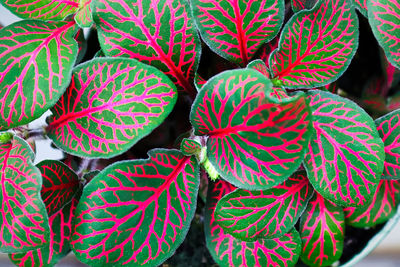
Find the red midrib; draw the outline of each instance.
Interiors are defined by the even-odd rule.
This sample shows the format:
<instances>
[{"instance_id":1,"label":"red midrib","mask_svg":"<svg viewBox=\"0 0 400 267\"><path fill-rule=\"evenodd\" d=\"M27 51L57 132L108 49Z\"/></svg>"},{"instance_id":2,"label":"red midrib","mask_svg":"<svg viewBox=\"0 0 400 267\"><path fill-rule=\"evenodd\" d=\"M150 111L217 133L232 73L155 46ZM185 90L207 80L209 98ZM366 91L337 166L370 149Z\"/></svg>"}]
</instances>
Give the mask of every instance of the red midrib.
<instances>
[{"instance_id":1,"label":"red midrib","mask_svg":"<svg viewBox=\"0 0 400 267\"><path fill-rule=\"evenodd\" d=\"M234 7L234 11L236 19L236 24L238 31L238 39L240 48L240 52L242 57L243 63L245 65L247 65L248 61L247 53L247 49L246 45L244 41L243 35L244 35L242 27L243 25L243 19L240 13L240 10L238 5L238 1L236 1Z\"/></svg>"},{"instance_id":2,"label":"red midrib","mask_svg":"<svg viewBox=\"0 0 400 267\"><path fill-rule=\"evenodd\" d=\"M41 191L43 193L45 193L49 191L64 190L62 189L72 188L79 183L78 182L77 180L73 181L69 181L68 183L64 184L53 185L50 187L43 187Z\"/></svg>"}]
</instances>

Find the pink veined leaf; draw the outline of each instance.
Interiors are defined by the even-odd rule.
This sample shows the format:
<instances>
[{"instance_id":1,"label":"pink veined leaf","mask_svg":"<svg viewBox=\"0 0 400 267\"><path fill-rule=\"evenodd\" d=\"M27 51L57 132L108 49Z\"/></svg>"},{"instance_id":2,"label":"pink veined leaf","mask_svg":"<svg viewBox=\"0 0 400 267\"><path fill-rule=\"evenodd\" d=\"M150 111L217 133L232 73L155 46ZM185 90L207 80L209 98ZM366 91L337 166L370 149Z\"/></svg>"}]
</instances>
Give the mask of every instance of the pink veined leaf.
<instances>
[{"instance_id":1,"label":"pink veined leaf","mask_svg":"<svg viewBox=\"0 0 400 267\"><path fill-rule=\"evenodd\" d=\"M29 251L36 247L44 245L49 239L49 233L48 218L44 204L40 197L41 181L41 175L39 169L34 166L32 162L34 155L30 147L25 141L15 135L10 142L0 144L0 165L1 187L1 203L0 212L1 216L0 225L0 252L4 252L8 253Z\"/></svg>"},{"instance_id":2,"label":"pink veined leaf","mask_svg":"<svg viewBox=\"0 0 400 267\"><path fill-rule=\"evenodd\" d=\"M227 59L240 65L245 66L263 43L267 42L276 36L281 27L284 15L284 0L251 0L247 1L235 0L193 0L192 5L193 13L202 38L214 52Z\"/></svg>"},{"instance_id":3,"label":"pink veined leaf","mask_svg":"<svg viewBox=\"0 0 400 267\"><path fill-rule=\"evenodd\" d=\"M214 214L216 222L227 232L233 236L241 240L253 241L260 238L264 238L268 239L282 236L290 231L293 227L306 207L308 201L311 197L313 193L312 188L308 182L305 172L297 172L289 177L284 183L264 191L251 191L239 189L221 198L216 206Z\"/></svg>"},{"instance_id":4,"label":"pink veined leaf","mask_svg":"<svg viewBox=\"0 0 400 267\"><path fill-rule=\"evenodd\" d=\"M39 117L55 103L64 92L70 81L70 74L75 61L78 47L74 39L76 26L74 22L63 21L59 22L45 22L30 20L24 20L8 26L0 30L0 61L7 63L0 65L0 107L0 128L5 129L26 124Z\"/></svg>"},{"instance_id":5,"label":"pink veined leaf","mask_svg":"<svg viewBox=\"0 0 400 267\"><path fill-rule=\"evenodd\" d=\"M182 242L186 235L196 208L197 193L199 186L199 167L195 157L188 157L175 150L167 150L157 149L149 152L150 159L119 162L110 166L97 175L87 184L77 207L75 223L71 244L77 258L84 263L93 266L118 265L141 266L157 266L171 256Z\"/></svg>"},{"instance_id":6,"label":"pink veined leaf","mask_svg":"<svg viewBox=\"0 0 400 267\"><path fill-rule=\"evenodd\" d=\"M312 112L314 131L304 163L310 181L317 192L327 199L337 204L345 206L360 206L366 204L371 199L377 188L383 170L384 154L384 146L373 120L366 112L352 101L324 91L313 90L307 92L310 107Z\"/></svg>"},{"instance_id":7,"label":"pink veined leaf","mask_svg":"<svg viewBox=\"0 0 400 267\"><path fill-rule=\"evenodd\" d=\"M382 63L384 71L385 81L385 88L389 89L393 87L398 85L400 81L400 69L392 65L388 60L386 56L382 56L385 57L382 59L383 63Z\"/></svg>"},{"instance_id":8,"label":"pink veined leaf","mask_svg":"<svg viewBox=\"0 0 400 267\"><path fill-rule=\"evenodd\" d=\"M129 1L123 0L110 1L106 0L98 0L92 4L94 20L98 28L98 35L101 46L106 56L121 56L134 58L145 63L156 67L165 73L177 86L178 90L185 91L194 97L196 93L192 84L199 62L201 47L200 41L191 18L189 5L183 0L133 0Z\"/></svg>"},{"instance_id":9,"label":"pink veined leaf","mask_svg":"<svg viewBox=\"0 0 400 267\"><path fill-rule=\"evenodd\" d=\"M259 72L265 76L265 77L270 78L270 74L268 69L264 62L260 59L258 59L251 62L247 65L247 68L253 69ZM283 100L284 99L289 98L286 91L283 87L276 86L272 86L272 88L270 92L269 91L267 95L271 98L275 98L279 100Z\"/></svg>"},{"instance_id":10,"label":"pink veined leaf","mask_svg":"<svg viewBox=\"0 0 400 267\"><path fill-rule=\"evenodd\" d=\"M78 66L73 71L72 82L65 93L51 110L53 114L48 120L47 135L59 147L71 154L91 158L109 158L124 152L162 123L172 110L177 98L176 88L167 76L155 68L139 62L133 59L123 58L97 58Z\"/></svg>"},{"instance_id":11,"label":"pink veined leaf","mask_svg":"<svg viewBox=\"0 0 400 267\"><path fill-rule=\"evenodd\" d=\"M76 22L81 28L90 27L92 26L93 22L91 6L91 0L80 0L79 8L76 13L74 18Z\"/></svg>"},{"instance_id":12,"label":"pink veined leaf","mask_svg":"<svg viewBox=\"0 0 400 267\"><path fill-rule=\"evenodd\" d=\"M43 185L42 183L41 195L46 207L47 212L50 217L52 215L72 200L80 188L79 178L76 173L63 163L59 161L53 160L45 160L37 164L37 165L42 175Z\"/></svg>"},{"instance_id":13,"label":"pink veined leaf","mask_svg":"<svg viewBox=\"0 0 400 267\"><path fill-rule=\"evenodd\" d=\"M364 228L365 227L373 227L377 225L385 222L394 216L398 207L400 200L400 181L394 180L381 180L378 186L378 188L372 199L372 201L363 206L359 207L348 207L344 208L345 215L346 219L346 224L356 227Z\"/></svg>"},{"instance_id":14,"label":"pink veined leaf","mask_svg":"<svg viewBox=\"0 0 400 267\"><path fill-rule=\"evenodd\" d=\"M76 34L74 38L78 45L78 54L76 60L76 64L80 63L84 57L87 51L87 42L84 36L84 32L83 29L79 29Z\"/></svg>"},{"instance_id":15,"label":"pink veined leaf","mask_svg":"<svg viewBox=\"0 0 400 267\"><path fill-rule=\"evenodd\" d=\"M233 191L236 188L223 180L219 180L215 183L210 183L209 190L207 196L205 219L205 233L207 246L213 258L219 265L233 267L239 266L272 267L278 266L283 267L292 267L297 263L301 249L301 242L299 234L295 229L279 238L269 239L260 239L250 242L240 240L227 233L222 227L217 224L214 215L215 208L219 200L225 195Z\"/></svg>"},{"instance_id":16,"label":"pink veined leaf","mask_svg":"<svg viewBox=\"0 0 400 267\"><path fill-rule=\"evenodd\" d=\"M196 141L192 139L184 138L181 143L180 149L182 153L186 156L190 156L198 153L202 148L201 144Z\"/></svg>"},{"instance_id":17,"label":"pink veined leaf","mask_svg":"<svg viewBox=\"0 0 400 267\"><path fill-rule=\"evenodd\" d=\"M224 72L210 79L202 88L193 104L190 119L195 130L195 134L199 136L208 135L207 148L207 156L211 164L223 178L238 187L250 190L261 190L270 188L285 181L299 166L304 159L304 155L311 133L310 112L303 93L298 94L293 97L281 101L268 97L272 87L270 81L263 75L252 69L243 69Z\"/></svg>"},{"instance_id":18,"label":"pink veined leaf","mask_svg":"<svg viewBox=\"0 0 400 267\"><path fill-rule=\"evenodd\" d=\"M39 19L45 21L49 20L56 21L62 20L69 15L74 14L78 10L79 4L79 0L0 0L0 3L9 10L16 15L21 18L28 19Z\"/></svg>"},{"instance_id":19,"label":"pink veined leaf","mask_svg":"<svg viewBox=\"0 0 400 267\"><path fill-rule=\"evenodd\" d=\"M383 141L384 145L385 153L385 157L383 174L382 179L400 179L400 109L399 109L383 116L375 121L379 134Z\"/></svg>"},{"instance_id":20,"label":"pink veined leaf","mask_svg":"<svg viewBox=\"0 0 400 267\"><path fill-rule=\"evenodd\" d=\"M360 13L366 17L368 17L367 0L353 0L353 2L355 6L360 12Z\"/></svg>"},{"instance_id":21,"label":"pink veined leaf","mask_svg":"<svg viewBox=\"0 0 400 267\"><path fill-rule=\"evenodd\" d=\"M257 52L255 56L255 59L258 58L262 60L268 68L270 68L269 63L269 58L273 51L278 48L279 42L279 35L277 36L269 42L262 45L260 49Z\"/></svg>"},{"instance_id":22,"label":"pink veined leaf","mask_svg":"<svg viewBox=\"0 0 400 267\"><path fill-rule=\"evenodd\" d=\"M358 19L350 0L328 0L324 1L319 1L313 9L296 13L283 28L279 42L279 46L271 55L269 59L271 71L275 80L287 88L313 88L330 83L338 79L347 68L357 49L358 45Z\"/></svg>"},{"instance_id":23,"label":"pink veined leaf","mask_svg":"<svg viewBox=\"0 0 400 267\"><path fill-rule=\"evenodd\" d=\"M24 267L33 266L37 267L48 266L54 266L58 261L64 257L71 251L70 244L69 244L74 214L78 201L76 197L75 197L66 205L49 217L50 233L50 242L46 245L38 249L29 251L25 253L15 253L9 255L10 260L17 266Z\"/></svg>"},{"instance_id":24,"label":"pink veined leaf","mask_svg":"<svg viewBox=\"0 0 400 267\"><path fill-rule=\"evenodd\" d=\"M320 194L315 193L301 217L299 230L302 241L302 247L301 260L306 264L310 266L329 266L340 259L343 251L344 243L345 225L343 209L328 200L324 199Z\"/></svg>"},{"instance_id":25,"label":"pink veined leaf","mask_svg":"<svg viewBox=\"0 0 400 267\"><path fill-rule=\"evenodd\" d=\"M368 12L368 20L372 30L378 42L385 52L386 56L390 63L394 65L396 68L400 69L400 0L371 0L367 2Z\"/></svg>"},{"instance_id":26,"label":"pink veined leaf","mask_svg":"<svg viewBox=\"0 0 400 267\"><path fill-rule=\"evenodd\" d=\"M295 13L302 10L309 10L313 8L318 1L319 0L291 0L291 4L293 12L295 12Z\"/></svg>"}]
</instances>

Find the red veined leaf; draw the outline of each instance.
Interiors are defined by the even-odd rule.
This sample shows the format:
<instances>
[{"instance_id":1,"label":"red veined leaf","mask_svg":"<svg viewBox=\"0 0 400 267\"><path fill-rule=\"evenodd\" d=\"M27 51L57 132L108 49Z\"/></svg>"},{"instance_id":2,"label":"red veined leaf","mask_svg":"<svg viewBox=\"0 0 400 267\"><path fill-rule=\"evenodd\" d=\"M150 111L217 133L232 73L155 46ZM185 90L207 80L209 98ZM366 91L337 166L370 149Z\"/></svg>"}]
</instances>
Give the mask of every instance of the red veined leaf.
<instances>
[{"instance_id":1,"label":"red veined leaf","mask_svg":"<svg viewBox=\"0 0 400 267\"><path fill-rule=\"evenodd\" d=\"M360 206L366 204L372 197L375 192L383 170L384 152L384 147L373 120L367 113L352 101L324 91L313 90L307 92L310 107L312 111L314 131L304 163L310 182L322 196L336 204L347 206Z\"/></svg>"},{"instance_id":2,"label":"red veined leaf","mask_svg":"<svg viewBox=\"0 0 400 267\"><path fill-rule=\"evenodd\" d=\"M301 217L299 230L303 245L302 247L301 260L306 264L310 266L329 266L340 259L343 251L344 243L345 223L343 209L328 200L324 199L320 194L315 193Z\"/></svg>"},{"instance_id":3,"label":"red veined leaf","mask_svg":"<svg viewBox=\"0 0 400 267\"><path fill-rule=\"evenodd\" d=\"M303 92L284 101L280 101L266 97L271 91L271 83L266 77L254 70L248 69L225 71L209 80L199 93L192 107L190 118L196 135L208 135L207 156L210 162L223 178L238 187L250 190L258 190L267 189L284 181L298 168L304 157L305 149L309 141L311 133L310 113Z\"/></svg>"},{"instance_id":4,"label":"red veined leaf","mask_svg":"<svg viewBox=\"0 0 400 267\"><path fill-rule=\"evenodd\" d=\"M388 109L393 111L399 109L400 109L400 94L398 93L396 94L388 99L387 107Z\"/></svg>"},{"instance_id":5,"label":"red veined leaf","mask_svg":"<svg viewBox=\"0 0 400 267\"><path fill-rule=\"evenodd\" d=\"M202 87L207 81L197 73L196 72L194 79L194 84L197 91L201 91L200 90Z\"/></svg>"},{"instance_id":6,"label":"red veined leaf","mask_svg":"<svg viewBox=\"0 0 400 267\"><path fill-rule=\"evenodd\" d=\"M235 0L193 0L192 5L193 13L202 38L213 51L219 55L231 61L239 64L245 66L263 43L267 42L277 35L282 24L284 13L284 0L251 0L247 1Z\"/></svg>"},{"instance_id":7,"label":"red veined leaf","mask_svg":"<svg viewBox=\"0 0 400 267\"><path fill-rule=\"evenodd\" d=\"M8 64L0 64L0 100L1 104L0 109L0 128L5 129L26 124L39 117L55 103L62 94L69 83L72 68L75 62L78 47L74 39L76 26L74 22L45 22L29 20L24 20L13 24L0 30L0 61Z\"/></svg>"},{"instance_id":8,"label":"red veined leaf","mask_svg":"<svg viewBox=\"0 0 400 267\"><path fill-rule=\"evenodd\" d=\"M45 246L38 249L29 251L25 253L15 253L9 255L10 260L16 265L21 267L36 266L54 266L57 262L68 254L71 250L69 243L71 233L72 223L74 217L74 213L78 202L77 198L73 198L70 202L55 213L49 217L50 231L50 242Z\"/></svg>"},{"instance_id":9,"label":"red veined leaf","mask_svg":"<svg viewBox=\"0 0 400 267\"><path fill-rule=\"evenodd\" d=\"M119 162L110 166L94 177L84 189L83 194L77 207L74 231L71 242L75 254L79 260L93 266L116 265L157 266L170 257L182 242L186 235L195 211L199 181L199 167L195 157L188 157L175 150L165 150L157 149L149 152L150 159Z\"/></svg>"},{"instance_id":10,"label":"red veined leaf","mask_svg":"<svg viewBox=\"0 0 400 267\"><path fill-rule=\"evenodd\" d=\"M375 121L379 134L382 139L384 143L385 157L383 175L382 179L400 179L400 109L399 109L383 116Z\"/></svg>"},{"instance_id":11,"label":"red veined leaf","mask_svg":"<svg viewBox=\"0 0 400 267\"><path fill-rule=\"evenodd\" d=\"M190 156L195 154L199 152L202 148L201 144L196 141L192 139L184 138L181 143L180 151L186 156Z\"/></svg>"},{"instance_id":12,"label":"red veined leaf","mask_svg":"<svg viewBox=\"0 0 400 267\"><path fill-rule=\"evenodd\" d=\"M251 62L247 65L247 69L248 68L256 70L265 76L265 77L270 78L269 70L265 64L261 59L258 59ZM268 94L269 97L278 99L279 100L286 99L284 98L289 98L286 91L283 87L276 86L272 86L272 89Z\"/></svg>"},{"instance_id":13,"label":"red veined leaf","mask_svg":"<svg viewBox=\"0 0 400 267\"><path fill-rule=\"evenodd\" d=\"M133 59L123 58L97 58L76 67L73 72L72 83L56 105L52 109L53 116L48 119L47 135L59 147L71 154L86 157L97 157L108 158L123 153L139 140L148 134L162 122L172 110L177 98L176 88L169 78L155 68L139 62Z\"/></svg>"},{"instance_id":14,"label":"red veined leaf","mask_svg":"<svg viewBox=\"0 0 400 267\"><path fill-rule=\"evenodd\" d=\"M399 85L400 81L400 69L397 68L390 63L387 58L384 54L384 52L383 51L383 56L381 56L382 68L384 73L385 81L385 89L386 89L385 93L389 92L388 88L389 89L398 85ZM387 93L386 95L383 96L387 96Z\"/></svg>"},{"instance_id":15,"label":"red veined leaf","mask_svg":"<svg viewBox=\"0 0 400 267\"><path fill-rule=\"evenodd\" d=\"M78 45L78 54L76 60L76 64L80 63L83 59L87 51L87 42L84 36L84 32L83 29L79 29L77 33L74 38Z\"/></svg>"},{"instance_id":16,"label":"red veined leaf","mask_svg":"<svg viewBox=\"0 0 400 267\"><path fill-rule=\"evenodd\" d=\"M371 0L367 2L368 14L368 20L375 37L382 48L384 49L386 56L390 63L400 69L400 0Z\"/></svg>"},{"instance_id":17,"label":"red veined leaf","mask_svg":"<svg viewBox=\"0 0 400 267\"><path fill-rule=\"evenodd\" d=\"M219 180L215 183L210 183L209 190L207 196L205 219L205 231L207 246L212 256L217 263L222 266L228 266L233 267L238 266L273 267L275 266L290 267L294 266L298 260L301 249L301 242L299 234L295 229L288 233L278 238L270 239L260 239L250 242L240 240L227 233L215 220L214 213L217 202L225 195L236 189L231 185L223 180Z\"/></svg>"},{"instance_id":18,"label":"red veined leaf","mask_svg":"<svg viewBox=\"0 0 400 267\"><path fill-rule=\"evenodd\" d=\"M45 160L37 164L37 165L42 175L43 185L42 183L41 195L46 207L48 215L51 216L52 215L68 203L69 203L80 188L79 180L77 174L66 165L60 161L52 160Z\"/></svg>"},{"instance_id":19,"label":"red veined leaf","mask_svg":"<svg viewBox=\"0 0 400 267\"><path fill-rule=\"evenodd\" d=\"M257 59L252 61L247 65L247 69L248 68L256 70L265 76L265 77L270 78L269 70L268 69L265 63L260 59Z\"/></svg>"},{"instance_id":20,"label":"red veined leaf","mask_svg":"<svg viewBox=\"0 0 400 267\"><path fill-rule=\"evenodd\" d=\"M92 13L91 8L91 0L80 0L79 8L74 18L77 24L82 28L87 27L91 27L93 23Z\"/></svg>"},{"instance_id":21,"label":"red veined leaf","mask_svg":"<svg viewBox=\"0 0 400 267\"><path fill-rule=\"evenodd\" d=\"M122 56L134 58L156 67L168 75L177 86L179 90L186 91L193 96L196 94L192 84L194 76L198 66L201 46L200 41L190 15L190 9L185 0L153 0L149 1L135 0L128 1L122 0L111 1L105 0L98 0L92 4L94 20L98 28L98 33L99 39L102 49L107 56Z\"/></svg>"},{"instance_id":22,"label":"red veined leaf","mask_svg":"<svg viewBox=\"0 0 400 267\"><path fill-rule=\"evenodd\" d=\"M77 11L79 4L79 0L0 0L0 3L9 10L20 18L29 19L52 20L52 21L61 20L65 18L69 15L73 14Z\"/></svg>"},{"instance_id":23,"label":"red veined leaf","mask_svg":"<svg viewBox=\"0 0 400 267\"><path fill-rule=\"evenodd\" d=\"M267 239L281 236L289 232L293 227L306 207L308 201L313 193L312 188L308 182L307 176L302 172L297 172L289 177L284 183L264 191L251 191L239 189L223 197L218 203L215 209L215 219L220 226L227 232L238 239L251 241L259 238L263 238Z\"/></svg>"},{"instance_id":24,"label":"red veined leaf","mask_svg":"<svg viewBox=\"0 0 400 267\"><path fill-rule=\"evenodd\" d=\"M353 0L353 2L355 6L360 12L360 13L366 17L368 17L367 2L367 0Z\"/></svg>"},{"instance_id":25,"label":"red veined leaf","mask_svg":"<svg viewBox=\"0 0 400 267\"><path fill-rule=\"evenodd\" d=\"M313 8L318 1L319 0L291 0L291 4L293 12L295 13L302 10L309 10Z\"/></svg>"},{"instance_id":26,"label":"red veined leaf","mask_svg":"<svg viewBox=\"0 0 400 267\"><path fill-rule=\"evenodd\" d=\"M270 57L270 67L274 78L283 84L286 88L311 88L321 86L332 82L339 78L347 68L358 47L358 19L350 0L327 0L325 1L319 1L312 10L306 10L295 14L288 22L283 29L280 37L279 48L272 53Z\"/></svg>"},{"instance_id":27,"label":"red veined leaf","mask_svg":"<svg viewBox=\"0 0 400 267\"><path fill-rule=\"evenodd\" d=\"M378 188L372 199L372 201L360 207L348 207L344 208L345 215L346 219L346 223L354 227L372 227L385 222L391 218L395 214L400 201L400 181L392 180L381 180L378 186Z\"/></svg>"},{"instance_id":28,"label":"red veined leaf","mask_svg":"<svg viewBox=\"0 0 400 267\"><path fill-rule=\"evenodd\" d=\"M269 42L262 45L260 49L257 52L255 56L255 58L258 58L262 60L268 68L270 68L269 63L269 58L272 52L278 47L279 43L279 36L277 36Z\"/></svg>"},{"instance_id":29,"label":"red veined leaf","mask_svg":"<svg viewBox=\"0 0 400 267\"><path fill-rule=\"evenodd\" d=\"M1 216L0 223L0 252L6 253L21 252L31 250L35 247L39 247L45 244L49 239L49 231L48 218L44 204L40 196L41 182L42 184L40 170L34 166L32 162L34 155L29 145L23 140L15 135L12 140L6 143L0 144L0 164L1 186L1 205L0 212Z\"/></svg>"}]
</instances>

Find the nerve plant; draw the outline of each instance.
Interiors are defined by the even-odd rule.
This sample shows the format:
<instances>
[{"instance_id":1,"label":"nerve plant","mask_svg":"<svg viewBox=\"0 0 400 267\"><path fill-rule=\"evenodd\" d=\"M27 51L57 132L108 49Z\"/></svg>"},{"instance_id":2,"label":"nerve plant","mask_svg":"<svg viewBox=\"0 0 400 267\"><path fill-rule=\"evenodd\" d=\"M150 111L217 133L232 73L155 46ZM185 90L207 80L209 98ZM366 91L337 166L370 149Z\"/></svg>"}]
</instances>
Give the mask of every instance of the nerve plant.
<instances>
[{"instance_id":1,"label":"nerve plant","mask_svg":"<svg viewBox=\"0 0 400 267\"><path fill-rule=\"evenodd\" d=\"M53 266L71 250L79 260L91 266L157 266L172 256L184 240L195 214L204 226L206 244L214 261L222 266L293 266L300 260L309 266L325 266L340 262L348 229L374 227L387 221L396 211L400 198L400 108L399 95L395 93L399 87L400 49L400 0L351 1L347 0L292 0L291 4L280 0L120 0L24 1L0 0L4 6L23 19L0 30L0 148L1 200L0 252L9 253L12 262L19 266ZM359 18L366 21L366 16L375 37L381 47L382 73L367 84L362 97L353 96L336 82L344 74L357 52L359 36ZM40 138L48 138L66 154L63 162L51 159L33 165L35 142ZM101 49L93 58L88 55L93 48L89 45L86 51L82 28L97 29ZM50 109L51 113L43 129L31 129L27 125ZM149 150L147 159L140 159L140 151L153 145L162 147ZM205 201L204 213L198 203Z\"/></svg>"}]
</instances>

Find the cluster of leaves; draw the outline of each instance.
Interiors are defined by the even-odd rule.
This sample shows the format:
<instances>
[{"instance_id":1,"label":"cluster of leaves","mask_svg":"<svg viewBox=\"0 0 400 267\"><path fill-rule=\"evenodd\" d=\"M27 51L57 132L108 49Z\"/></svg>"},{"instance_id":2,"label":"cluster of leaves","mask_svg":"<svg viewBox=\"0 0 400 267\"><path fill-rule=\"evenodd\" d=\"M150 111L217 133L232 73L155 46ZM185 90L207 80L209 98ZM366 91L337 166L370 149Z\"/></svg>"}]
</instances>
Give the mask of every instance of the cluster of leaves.
<instances>
[{"instance_id":1,"label":"cluster of leaves","mask_svg":"<svg viewBox=\"0 0 400 267\"><path fill-rule=\"evenodd\" d=\"M91 266L157 266L173 255L185 238L196 212L198 195L205 201L204 228L207 246L215 262L223 266L293 266L300 260L309 266L328 266L340 260L343 252L346 226L364 228L384 223L395 213L400 197L400 97L394 93L400 82L400 0L372 0L363 2L347 0L251 0L106 0L36 1L0 0L11 12L25 19L0 29L0 135L1 215L0 252L10 253L10 260L19 266L51 266L72 250L79 260ZM359 43L359 19L356 8L367 18L375 38L382 48L383 75L369 82L362 98L350 100L336 82L344 74L357 51ZM139 141L154 142L148 135L158 127L168 128L168 115L179 107L189 123L179 122L184 130L177 149L169 142L161 142L164 148L151 149L146 160L130 155ZM66 161L46 160L33 165L35 142L38 136L51 139L54 145L65 152ZM92 58L87 58L83 28L96 29L101 50ZM29 129L26 125L50 110L52 114L43 129ZM117 156L122 154L130 159L119 161ZM106 168L97 162L101 158Z\"/></svg>"}]
</instances>

